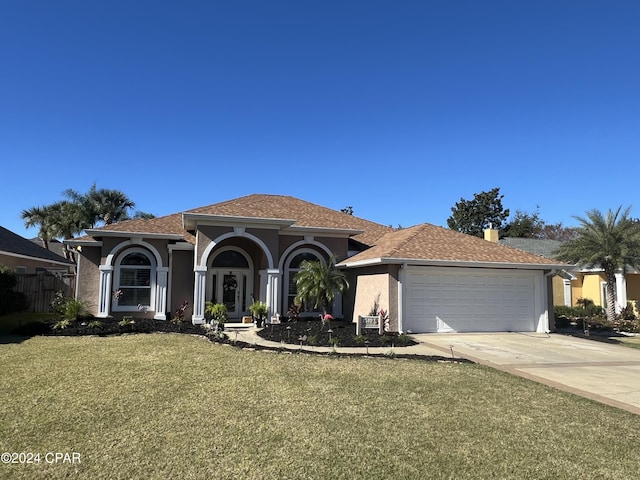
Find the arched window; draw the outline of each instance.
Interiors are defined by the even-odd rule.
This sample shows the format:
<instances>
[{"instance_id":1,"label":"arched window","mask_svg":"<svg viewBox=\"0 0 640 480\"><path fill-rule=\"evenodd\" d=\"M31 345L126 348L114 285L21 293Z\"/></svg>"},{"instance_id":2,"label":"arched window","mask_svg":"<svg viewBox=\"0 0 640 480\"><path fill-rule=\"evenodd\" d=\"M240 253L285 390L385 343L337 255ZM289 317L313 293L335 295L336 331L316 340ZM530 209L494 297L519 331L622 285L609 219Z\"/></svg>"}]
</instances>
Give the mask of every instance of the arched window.
<instances>
[{"instance_id":1,"label":"arched window","mask_svg":"<svg viewBox=\"0 0 640 480\"><path fill-rule=\"evenodd\" d=\"M295 276L300 269L300 266L303 261L320 261L324 262L320 254L310 249L302 249L292 253L289 261L285 265L285 273L287 289L286 303L285 308L287 309L294 303L297 292L295 280Z\"/></svg>"},{"instance_id":2,"label":"arched window","mask_svg":"<svg viewBox=\"0 0 640 480\"><path fill-rule=\"evenodd\" d=\"M156 267L155 260L152 254L141 248L135 248L124 251L119 257L115 265L115 290L120 292L114 306L114 310L118 311L132 311L142 309L149 310L153 304L153 298L155 290Z\"/></svg>"}]
</instances>

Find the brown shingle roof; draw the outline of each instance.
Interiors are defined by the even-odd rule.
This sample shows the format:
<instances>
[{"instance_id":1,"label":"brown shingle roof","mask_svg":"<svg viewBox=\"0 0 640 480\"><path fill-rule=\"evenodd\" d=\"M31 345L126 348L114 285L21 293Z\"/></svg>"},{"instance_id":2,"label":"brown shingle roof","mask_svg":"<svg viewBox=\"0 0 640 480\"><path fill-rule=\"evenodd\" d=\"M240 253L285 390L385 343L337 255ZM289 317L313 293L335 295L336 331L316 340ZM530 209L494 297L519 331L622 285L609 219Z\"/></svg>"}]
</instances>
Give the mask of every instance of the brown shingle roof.
<instances>
[{"instance_id":1,"label":"brown shingle roof","mask_svg":"<svg viewBox=\"0 0 640 480\"><path fill-rule=\"evenodd\" d=\"M353 238L368 245L392 229L389 227L338 211L301 200L290 196L255 194L215 204L190 210L186 213L191 213L234 216L256 218L274 218L295 220L294 226L361 230L364 232L353 237Z\"/></svg>"},{"instance_id":2,"label":"brown shingle roof","mask_svg":"<svg viewBox=\"0 0 640 480\"><path fill-rule=\"evenodd\" d=\"M151 219L136 219L124 221L105 226L95 229L96 232L89 237L85 236L75 240L80 240L87 239L91 237L100 237L99 231L111 231L127 233L175 234L183 236L185 241L195 244L195 236L183 229L182 222L182 213L179 213Z\"/></svg>"},{"instance_id":3,"label":"brown shingle roof","mask_svg":"<svg viewBox=\"0 0 640 480\"><path fill-rule=\"evenodd\" d=\"M487 241L483 239L425 223L416 226L388 233L379 239L373 247L348 259L344 263L364 262L376 259L399 259L462 262L499 263L508 264L529 264L552 265L557 266L559 262L513 248Z\"/></svg>"},{"instance_id":4,"label":"brown shingle roof","mask_svg":"<svg viewBox=\"0 0 640 480\"><path fill-rule=\"evenodd\" d=\"M392 228L338 211L327 208L289 196L255 194L190 210L185 213L258 218L274 218L295 220L294 226L360 230L364 232L353 236L357 241L369 245ZM167 234L183 234L186 241L195 244L195 237L183 229L182 213L175 214L148 220L138 219L120 222L96 230L120 231L125 232ZM97 231L93 236L100 236Z\"/></svg>"}]
</instances>

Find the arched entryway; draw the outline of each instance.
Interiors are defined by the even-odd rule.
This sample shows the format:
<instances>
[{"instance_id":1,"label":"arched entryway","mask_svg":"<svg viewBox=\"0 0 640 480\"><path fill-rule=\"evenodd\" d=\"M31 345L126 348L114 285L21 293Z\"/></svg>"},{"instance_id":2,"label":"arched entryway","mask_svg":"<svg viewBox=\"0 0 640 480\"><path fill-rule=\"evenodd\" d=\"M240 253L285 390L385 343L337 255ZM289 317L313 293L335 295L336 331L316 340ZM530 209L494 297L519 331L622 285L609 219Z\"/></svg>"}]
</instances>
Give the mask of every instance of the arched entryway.
<instances>
[{"instance_id":1,"label":"arched entryway","mask_svg":"<svg viewBox=\"0 0 640 480\"><path fill-rule=\"evenodd\" d=\"M250 256L242 250L236 247L224 247L212 253L208 268L207 291L207 299L213 303L223 303L227 308L229 319L238 319L248 314L248 308L252 301L254 269Z\"/></svg>"}]
</instances>

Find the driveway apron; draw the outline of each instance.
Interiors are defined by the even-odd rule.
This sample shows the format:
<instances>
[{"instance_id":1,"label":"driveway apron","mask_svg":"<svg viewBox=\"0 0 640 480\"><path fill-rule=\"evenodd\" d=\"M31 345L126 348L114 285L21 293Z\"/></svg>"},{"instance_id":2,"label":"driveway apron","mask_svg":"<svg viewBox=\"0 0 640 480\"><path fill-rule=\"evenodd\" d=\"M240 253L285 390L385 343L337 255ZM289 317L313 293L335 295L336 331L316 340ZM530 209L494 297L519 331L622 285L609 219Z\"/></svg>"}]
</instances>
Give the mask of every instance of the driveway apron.
<instances>
[{"instance_id":1,"label":"driveway apron","mask_svg":"<svg viewBox=\"0 0 640 480\"><path fill-rule=\"evenodd\" d=\"M455 357L464 358L588 398L635 413L640 415L640 350L608 343L556 334L516 333L470 334L418 334L413 336L424 345L450 355L452 351Z\"/></svg>"}]
</instances>

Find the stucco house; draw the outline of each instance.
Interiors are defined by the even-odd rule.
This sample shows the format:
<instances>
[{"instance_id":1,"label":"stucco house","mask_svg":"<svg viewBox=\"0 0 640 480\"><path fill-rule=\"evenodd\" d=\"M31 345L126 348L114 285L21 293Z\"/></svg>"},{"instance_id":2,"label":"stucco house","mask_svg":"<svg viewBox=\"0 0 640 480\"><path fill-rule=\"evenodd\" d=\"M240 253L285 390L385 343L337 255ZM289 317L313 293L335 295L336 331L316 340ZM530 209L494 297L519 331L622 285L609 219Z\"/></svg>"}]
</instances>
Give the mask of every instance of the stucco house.
<instances>
[{"instance_id":1,"label":"stucco house","mask_svg":"<svg viewBox=\"0 0 640 480\"><path fill-rule=\"evenodd\" d=\"M596 306L606 307L606 278L602 269L594 268L588 268L578 265L570 265L559 271L553 278L553 305L577 306L578 299L591 299ZM640 272L630 267L625 272L616 272L616 312L620 312L628 303L635 307L637 313L640 300ZM561 241L545 239L515 238L506 237L499 239L500 243L532 253L554 259L557 251L562 243Z\"/></svg>"},{"instance_id":2,"label":"stucco house","mask_svg":"<svg viewBox=\"0 0 640 480\"><path fill-rule=\"evenodd\" d=\"M74 265L63 257L54 252L50 251L19 235L5 228L0 226L0 265L8 266L18 273L31 274L41 271L51 271L63 273L70 273Z\"/></svg>"},{"instance_id":3,"label":"stucco house","mask_svg":"<svg viewBox=\"0 0 640 480\"><path fill-rule=\"evenodd\" d=\"M146 315L166 320L185 299L191 304L190 319L197 324L205 321L204 310L207 301L226 304L232 320L248 315L248 308L254 300L266 301L270 314L284 315L296 294L294 277L303 259L326 261L334 253L350 281L351 289L335 301L332 314L350 320L369 313L374 303L388 311L391 331L407 332L486 331L548 331L552 320L550 289L552 273L565 265L549 259L428 224L399 230L288 196L255 194L150 220L135 219L87 231L87 236L65 242L79 251L77 270L77 296L91 304L96 316Z\"/></svg>"}]
</instances>

